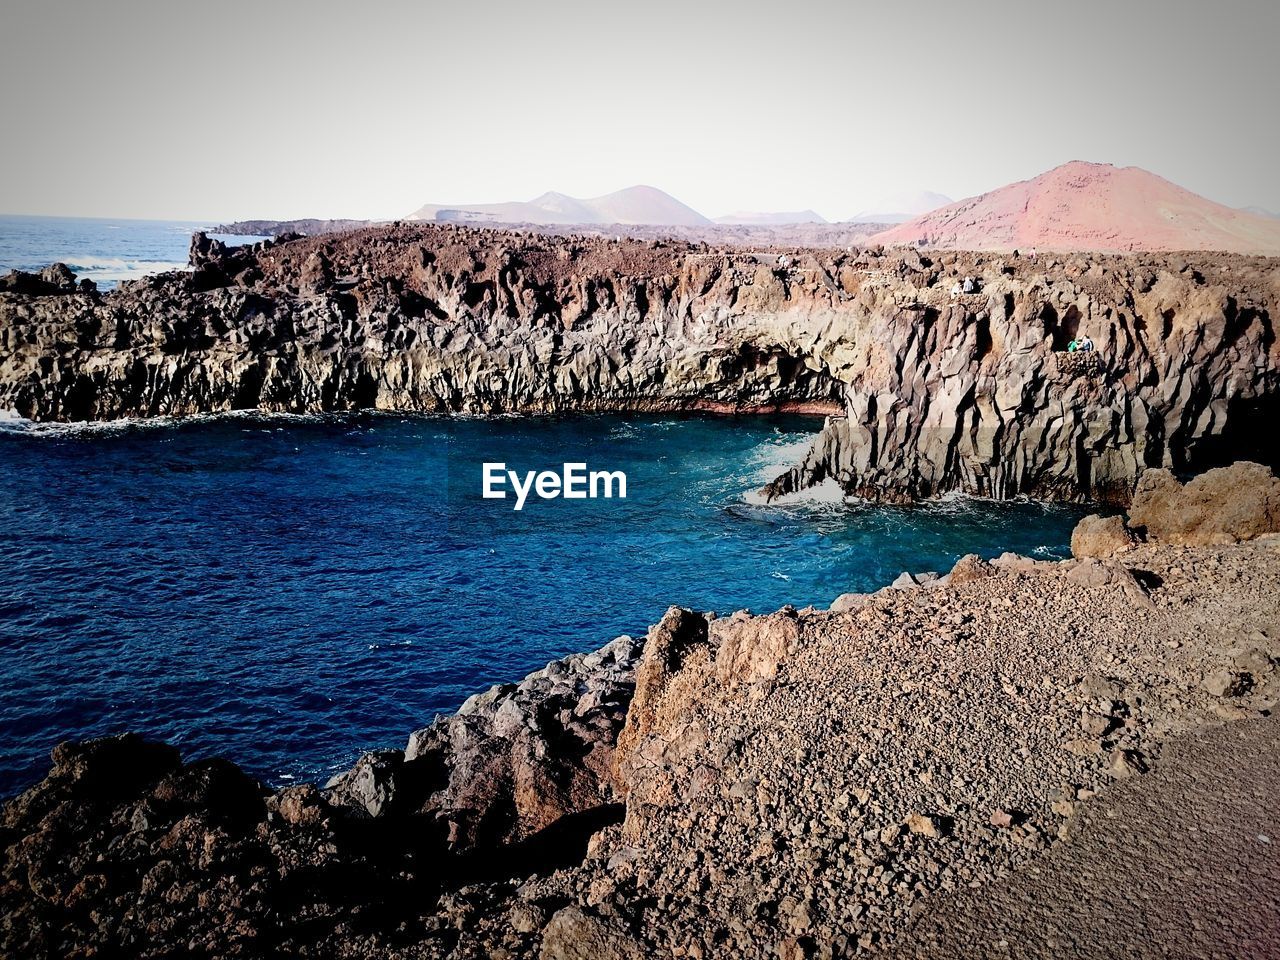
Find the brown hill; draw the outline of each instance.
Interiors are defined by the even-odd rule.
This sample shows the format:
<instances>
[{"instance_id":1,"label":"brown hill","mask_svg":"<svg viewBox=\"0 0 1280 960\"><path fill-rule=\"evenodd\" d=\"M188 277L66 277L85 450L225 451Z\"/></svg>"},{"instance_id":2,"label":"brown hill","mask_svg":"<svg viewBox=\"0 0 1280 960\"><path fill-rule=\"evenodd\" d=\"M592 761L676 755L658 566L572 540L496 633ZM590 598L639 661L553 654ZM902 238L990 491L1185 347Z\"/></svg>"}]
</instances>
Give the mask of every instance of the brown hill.
<instances>
[{"instance_id":1,"label":"brown hill","mask_svg":"<svg viewBox=\"0 0 1280 960\"><path fill-rule=\"evenodd\" d=\"M1140 168L1073 161L1027 181L1019 182L942 208L875 235L875 242L973 250L1041 249L1091 251L1214 250L1239 253L1280 255L1280 222L1217 204Z\"/></svg>"}]
</instances>

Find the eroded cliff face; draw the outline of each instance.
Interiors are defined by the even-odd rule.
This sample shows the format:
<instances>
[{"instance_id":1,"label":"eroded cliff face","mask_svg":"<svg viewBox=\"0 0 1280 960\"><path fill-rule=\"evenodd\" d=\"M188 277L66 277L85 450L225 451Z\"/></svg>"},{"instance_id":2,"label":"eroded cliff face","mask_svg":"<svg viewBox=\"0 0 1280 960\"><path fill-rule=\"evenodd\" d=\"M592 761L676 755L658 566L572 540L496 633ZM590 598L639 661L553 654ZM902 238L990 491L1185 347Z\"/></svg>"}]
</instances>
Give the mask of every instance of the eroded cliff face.
<instances>
[{"instance_id":1,"label":"eroded cliff face","mask_svg":"<svg viewBox=\"0 0 1280 960\"><path fill-rule=\"evenodd\" d=\"M354 409L478 413L586 410L808 410L833 414L807 459L766 488L775 497L833 477L849 493L895 501L959 491L997 497L1128 498L1140 470L1151 465L1190 471L1242 456L1274 461L1265 434L1252 425L1275 407L1277 350L1272 324L1280 289L1277 261L1226 255L1040 258L907 251L723 250L682 243L543 236L443 226L391 226L231 250L197 235L192 245L193 270L130 283L104 297L66 284L0 280L0 406L35 420L98 420L248 409L309 412ZM1065 353L1069 340L1088 334L1098 348L1090 357ZM976 277L978 293L952 294L964 276Z\"/></svg>"},{"instance_id":2,"label":"eroded cliff face","mask_svg":"<svg viewBox=\"0 0 1280 960\"><path fill-rule=\"evenodd\" d=\"M1273 325L1279 278L1276 261L1221 256L1185 261L1178 257L1073 259L1040 263L975 259L981 292L952 298L939 282L871 313L860 338L848 345L837 375L845 384L846 414L829 420L807 459L766 489L774 497L833 477L846 491L869 498L902 500L958 491L1000 498L1024 495L1058 499L1096 498L1127 502L1139 473L1147 466L1196 471L1247 455L1275 461L1258 423L1275 405L1277 355ZM1066 353L1070 340L1087 334L1097 347L1093 353ZM951 270L952 255L943 255L931 272Z\"/></svg>"},{"instance_id":3,"label":"eroded cliff face","mask_svg":"<svg viewBox=\"0 0 1280 960\"><path fill-rule=\"evenodd\" d=\"M0 374L0 404L34 420L99 420L257 408L267 411L312 412L366 408L407 411L487 413L571 410L795 407L828 410L838 407L839 385L800 358L808 354L794 337L806 326L812 297L788 299L790 283L765 266L750 266L769 281L753 287L743 270L732 270L722 255L632 242L572 241L442 227L383 228L231 251L198 236L192 246L193 271L148 278L101 297L68 292L51 295L0 294L0 342L7 356ZM751 287L751 303L729 309L738 287Z\"/></svg>"}]
</instances>

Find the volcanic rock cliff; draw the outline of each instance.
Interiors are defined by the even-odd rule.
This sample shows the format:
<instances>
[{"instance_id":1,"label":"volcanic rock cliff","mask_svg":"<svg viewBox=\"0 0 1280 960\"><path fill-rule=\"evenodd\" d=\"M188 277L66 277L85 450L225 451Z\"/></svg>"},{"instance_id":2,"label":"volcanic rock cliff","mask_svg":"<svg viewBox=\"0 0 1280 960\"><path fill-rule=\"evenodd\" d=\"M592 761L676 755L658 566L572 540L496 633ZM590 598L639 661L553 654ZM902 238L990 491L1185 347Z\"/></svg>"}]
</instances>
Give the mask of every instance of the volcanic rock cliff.
<instances>
[{"instance_id":1,"label":"volcanic rock cliff","mask_svg":"<svg viewBox=\"0 0 1280 960\"><path fill-rule=\"evenodd\" d=\"M197 234L192 243L192 271L158 275L102 295L13 273L0 281L0 405L33 420L97 420L247 409L308 412L353 409L479 413L622 409L807 410L834 413L808 458L767 488L772 497L832 478L853 494L900 500L957 490L986 495L1127 499L1142 467L1195 470L1243 456L1272 461L1274 452L1246 425L1273 410L1278 355L1272 323L1280 293L1280 266L1273 260L1214 254L1025 258L956 253L717 249L695 244L544 236L443 226L397 225L232 249ZM1099 349L1091 355L1067 355L1068 341L1087 333ZM973 293L959 293L962 277L974 277Z\"/></svg>"}]
</instances>

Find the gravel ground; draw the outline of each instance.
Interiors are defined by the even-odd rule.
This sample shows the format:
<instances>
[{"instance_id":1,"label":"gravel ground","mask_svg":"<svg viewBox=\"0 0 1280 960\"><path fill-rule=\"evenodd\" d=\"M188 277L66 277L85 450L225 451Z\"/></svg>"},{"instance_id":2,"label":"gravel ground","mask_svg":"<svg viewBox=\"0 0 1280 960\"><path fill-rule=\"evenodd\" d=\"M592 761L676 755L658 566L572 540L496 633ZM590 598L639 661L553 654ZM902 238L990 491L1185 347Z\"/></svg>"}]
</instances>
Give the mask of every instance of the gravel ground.
<instances>
[{"instance_id":1,"label":"gravel ground","mask_svg":"<svg viewBox=\"0 0 1280 960\"><path fill-rule=\"evenodd\" d=\"M1229 724L1172 740L1159 767L1148 776L1116 787L1082 810L1067 842L1010 879L944 903L905 937L895 957L996 957L1253 957L1280 957L1280 866L1275 851L1280 839L1280 720L1268 718Z\"/></svg>"},{"instance_id":2,"label":"gravel ground","mask_svg":"<svg viewBox=\"0 0 1280 960\"><path fill-rule=\"evenodd\" d=\"M907 928L1004 894L1015 901L1034 896L1035 875L1025 871L1072 833L1097 796L1148 804L1147 818L1191 851L1202 851L1185 815L1190 796L1144 774L1163 769L1165 743L1181 734L1266 712L1276 699L1273 660L1280 652L1280 541L1270 537L1244 545L1212 548L1139 547L1118 564L972 563L946 587L886 591L852 604L851 612L802 611L713 622L706 640L688 639L646 704L642 677L629 720L647 712L653 722L636 740L626 823L600 834L585 865L521 887L516 910L578 909L570 918L611 930L644 953L678 956L842 956L889 947ZM1143 866L1121 863L1125 846L1105 839L1083 847L1106 908L1093 922L1141 910L1141 890L1176 889L1185 866L1174 852L1149 851ZM1270 818L1274 805L1243 789L1230 798L1200 795L1197 819ZM1179 907L1206 944L1242 943L1213 905ZM1227 891L1238 879L1236 858L1211 858L1206 849L1192 861L1205 874L1195 882ZM1151 920L1148 952L1177 954L1188 943L1178 925ZM938 955L982 954L981 942L943 941ZM1010 944L1033 936L1035 913L1008 913L1028 925ZM504 946L521 953L531 942L513 934ZM573 955L543 941L543 957ZM1144 928L1135 923L1115 943L1127 943ZM481 922L476 942L498 934ZM981 937L986 920L974 919L972 936ZM1080 942L1094 935L1081 919Z\"/></svg>"}]
</instances>

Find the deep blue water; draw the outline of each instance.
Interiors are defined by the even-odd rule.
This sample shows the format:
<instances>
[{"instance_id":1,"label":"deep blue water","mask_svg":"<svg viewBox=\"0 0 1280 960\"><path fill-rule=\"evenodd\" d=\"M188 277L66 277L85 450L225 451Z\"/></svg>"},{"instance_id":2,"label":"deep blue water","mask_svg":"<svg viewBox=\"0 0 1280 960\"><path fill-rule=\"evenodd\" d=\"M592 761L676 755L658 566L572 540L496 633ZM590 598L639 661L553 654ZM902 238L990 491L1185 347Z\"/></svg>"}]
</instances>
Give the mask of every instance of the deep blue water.
<instances>
[{"instance_id":1,"label":"deep blue water","mask_svg":"<svg viewBox=\"0 0 1280 960\"><path fill-rule=\"evenodd\" d=\"M0 433L0 554L7 560L0 588L0 796L41 776L54 742L129 729L178 743L189 755L226 754L270 782L324 778L368 747L403 744L408 733L492 682L515 680L558 655L594 648L622 632L642 632L672 603L720 611L828 603L841 592L877 589L903 570L945 570L964 552L1065 554L1076 509L958 500L916 508L873 508L812 500L774 507L751 503L750 492L801 451L820 423L814 419L608 416L480 421L366 416L335 419L229 418L162 426L73 430L11 426ZM532 501L518 514L508 501L480 499L481 461L539 470L575 460L628 474L627 500Z\"/></svg>"},{"instance_id":2,"label":"deep blue water","mask_svg":"<svg viewBox=\"0 0 1280 960\"><path fill-rule=\"evenodd\" d=\"M34 271L54 262L65 262L79 277L92 279L105 291L119 282L161 271L186 268L191 233L198 229L207 229L212 224L195 222L0 215L0 274L16 269ZM259 237L219 237L229 244L252 243Z\"/></svg>"}]
</instances>

